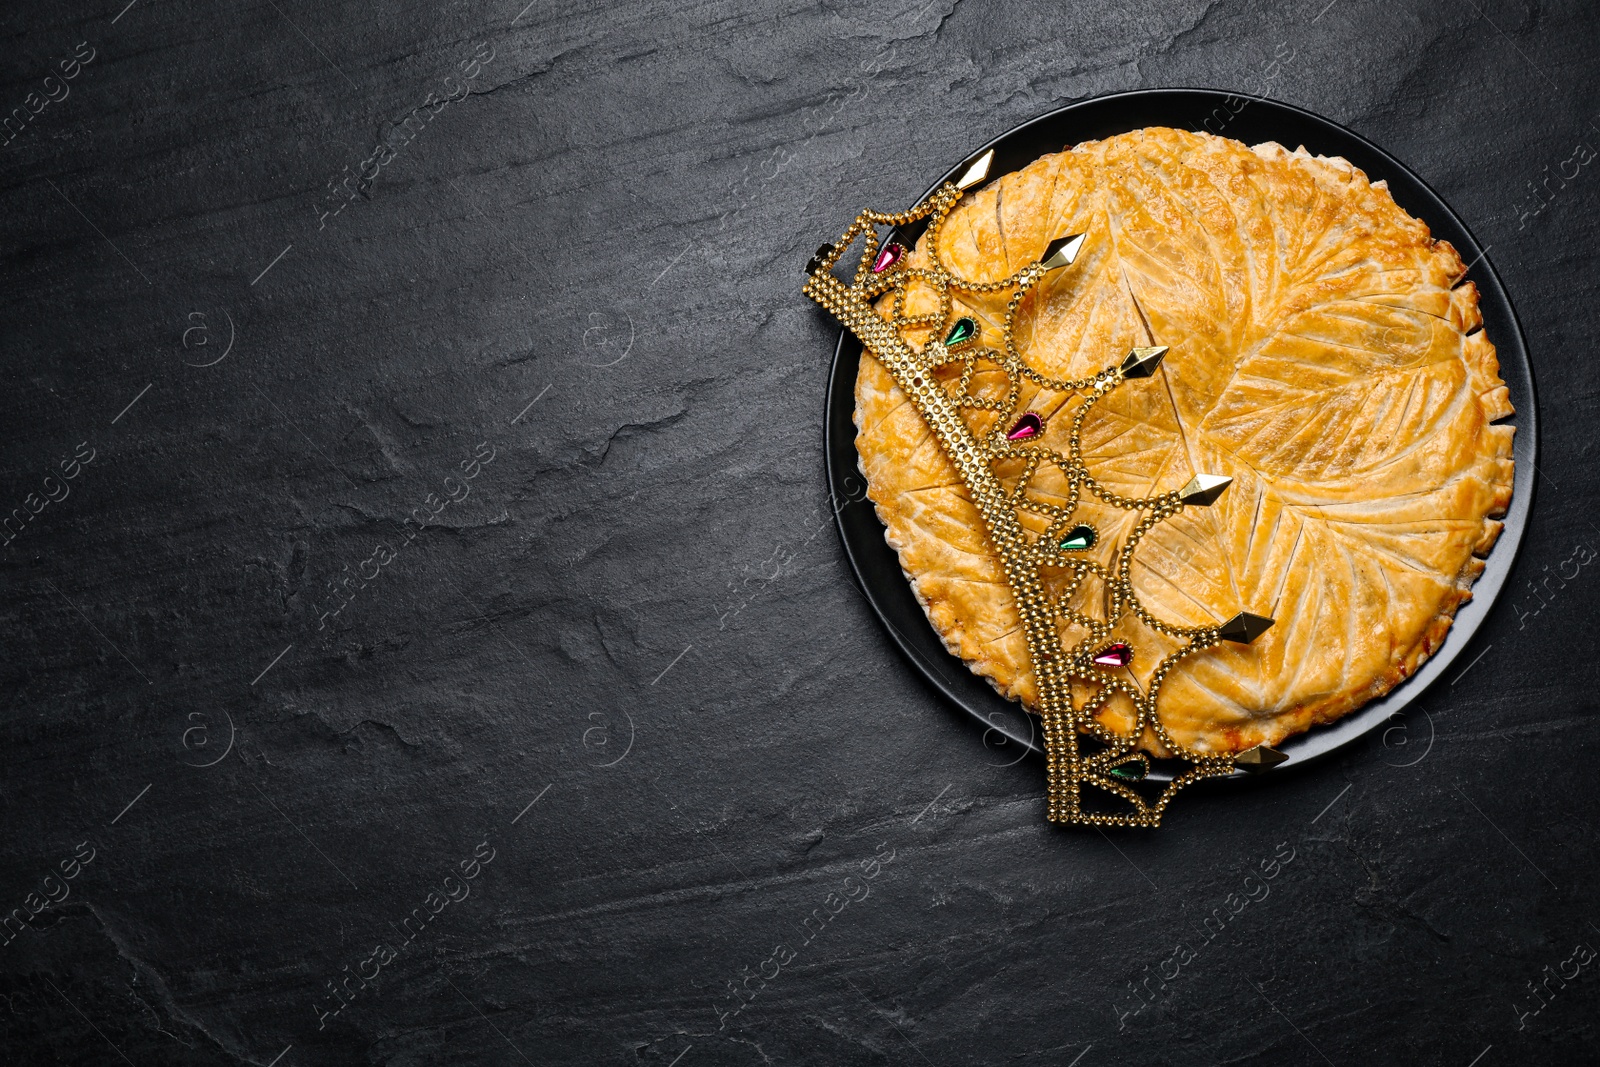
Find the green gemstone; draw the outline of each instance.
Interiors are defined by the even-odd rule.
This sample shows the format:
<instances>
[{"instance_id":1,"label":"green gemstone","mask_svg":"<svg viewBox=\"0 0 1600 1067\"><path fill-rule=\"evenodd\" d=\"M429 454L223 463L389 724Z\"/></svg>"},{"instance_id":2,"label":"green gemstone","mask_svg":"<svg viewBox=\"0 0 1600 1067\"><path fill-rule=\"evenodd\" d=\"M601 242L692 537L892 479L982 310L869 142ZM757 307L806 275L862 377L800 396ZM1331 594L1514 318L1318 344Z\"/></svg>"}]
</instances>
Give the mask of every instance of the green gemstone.
<instances>
[{"instance_id":1,"label":"green gemstone","mask_svg":"<svg viewBox=\"0 0 1600 1067\"><path fill-rule=\"evenodd\" d=\"M1111 768L1109 772L1113 777L1129 781L1140 781L1146 776L1146 767L1143 761L1138 758Z\"/></svg>"},{"instance_id":2,"label":"green gemstone","mask_svg":"<svg viewBox=\"0 0 1600 1067\"><path fill-rule=\"evenodd\" d=\"M1078 525L1069 531L1065 539L1060 542L1059 549L1066 551L1080 551L1088 549L1093 546L1096 540L1096 534L1094 529L1087 525Z\"/></svg>"},{"instance_id":3,"label":"green gemstone","mask_svg":"<svg viewBox=\"0 0 1600 1067\"><path fill-rule=\"evenodd\" d=\"M947 348L952 348L972 340L977 334L978 327L976 321L970 317L963 316L955 322L944 343Z\"/></svg>"}]
</instances>

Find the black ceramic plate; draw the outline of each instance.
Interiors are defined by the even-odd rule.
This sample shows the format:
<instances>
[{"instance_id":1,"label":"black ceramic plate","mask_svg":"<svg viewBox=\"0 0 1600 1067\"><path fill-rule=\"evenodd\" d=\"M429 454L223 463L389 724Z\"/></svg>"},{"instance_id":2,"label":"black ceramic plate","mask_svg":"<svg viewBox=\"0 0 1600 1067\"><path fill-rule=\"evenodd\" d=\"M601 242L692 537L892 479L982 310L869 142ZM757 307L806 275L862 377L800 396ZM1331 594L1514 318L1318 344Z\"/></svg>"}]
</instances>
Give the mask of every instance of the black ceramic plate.
<instances>
[{"instance_id":1,"label":"black ceramic plate","mask_svg":"<svg viewBox=\"0 0 1600 1067\"><path fill-rule=\"evenodd\" d=\"M1164 88L1106 96L1067 106L1017 127L958 162L927 189L955 179L969 159L988 148L996 149L992 177L1020 169L1040 156L1080 142L1153 125L1195 130L1211 119L1211 128L1248 144L1271 141L1349 160L1374 180L1385 179L1397 203L1457 248L1479 289L1484 326L1498 351L1501 372L1516 410L1514 491L1504 530L1468 603L1459 610L1443 647L1411 678L1385 696L1335 723L1297 736L1280 746L1290 758L1275 771L1303 764L1350 744L1396 715L1455 663L1501 592L1523 535L1533 493L1536 434L1535 389L1525 344L1512 306L1481 245L1449 207L1422 180L1381 149L1343 127L1304 110L1264 99L1252 99L1239 111L1240 97L1213 90ZM983 725L986 739L1009 763L1019 748L1039 752L1032 719L947 652L915 598L870 502L865 500L855 444L854 392L861 347L852 336L841 330L829 383L825 431L829 481L834 500L847 503L835 512L844 547L865 595L900 649L939 691Z\"/></svg>"}]
</instances>

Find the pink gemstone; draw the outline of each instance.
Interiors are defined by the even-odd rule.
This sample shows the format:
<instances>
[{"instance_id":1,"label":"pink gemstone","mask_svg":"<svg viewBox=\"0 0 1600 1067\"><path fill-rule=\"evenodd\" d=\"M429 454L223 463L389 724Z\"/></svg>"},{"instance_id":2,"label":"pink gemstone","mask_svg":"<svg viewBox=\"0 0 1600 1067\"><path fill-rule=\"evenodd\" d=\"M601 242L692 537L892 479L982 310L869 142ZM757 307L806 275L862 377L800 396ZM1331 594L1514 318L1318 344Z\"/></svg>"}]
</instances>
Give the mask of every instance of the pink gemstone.
<instances>
[{"instance_id":1,"label":"pink gemstone","mask_svg":"<svg viewBox=\"0 0 1600 1067\"><path fill-rule=\"evenodd\" d=\"M898 263L904 254L904 249L899 243L890 243L883 248L877 256L872 269L873 273L880 273Z\"/></svg>"},{"instance_id":2,"label":"pink gemstone","mask_svg":"<svg viewBox=\"0 0 1600 1067\"><path fill-rule=\"evenodd\" d=\"M1006 436L1008 440L1013 441L1027 440L1038 435L1042 430L1042 421L1039 415L1029 410L1021 416Z\"/></svg>"},{"instance_id":3,"label":"pink gemstone","mask_svg":"<svg viewBox=\"0 0 1600 1067\"><path fill-rule=\"evenodd\" d=\"M1124 667L1131 663L1133 653L1131 648L1127 643L1117 642L1108 646L1093 657L1093 663L1100 665L1114 667Z\"/></svg>"}]
</instances>

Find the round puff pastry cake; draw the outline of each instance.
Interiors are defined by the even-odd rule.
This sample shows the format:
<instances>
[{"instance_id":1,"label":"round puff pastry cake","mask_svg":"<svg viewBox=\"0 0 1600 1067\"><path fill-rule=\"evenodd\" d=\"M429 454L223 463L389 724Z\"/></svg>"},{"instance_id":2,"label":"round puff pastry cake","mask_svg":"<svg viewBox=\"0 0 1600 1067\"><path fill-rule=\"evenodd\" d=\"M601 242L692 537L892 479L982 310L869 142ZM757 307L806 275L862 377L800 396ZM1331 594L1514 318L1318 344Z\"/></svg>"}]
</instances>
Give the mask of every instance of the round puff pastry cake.
<instances>
[{"instance_id":1,"label":"round puff pastry cake","mask_svg":"<svg viewBox=\"0 0 1600 1067\"><path fill-rule=\"evenodd\" d=\"M1232 484L1211 507L1190 507L1149 531L1134 554L1133 587L1153 615L1180 626L1215 626L1242 610L1277 620L1250 645L1223 644L1185 660L1164 681L1157 712L1175 741L1198 751L1230 753L1277 741L1348 713L1403 681L1439 646L1500 531L1512 484L1512 427L1494 422L1514 413L1460 256L1347 161L1169 128L1147 128L1050 155L965 197L948 218L940 240L947 267L972 281L996 281L1035 259L1056 236L1088 234L1074 267L1051 274L1017 311L1016 348L1033 368L1060 379L1094 374L1138 346L1170 346L1153 380L1116 389L1082 426L1085 465L1112 492L1138 498L1178 488L1199 472L1232 476ZM961 481L918 413L877 360L864 353L856 385L857 447L871 497L915 592L946 647L1008 697L1032 706L1036 691L1026 644L1003 574ZM1098 527L1094 556L1107 563L1137 517L1086 498L1076 517ZM1130 669L1140 684L1176 643L1127 616L1115 634L1138 650ZM952 314L976 318L980 345L998 343L1009 294L958 296ZM1063 401L1023 381L1019 405L1045 416L1041 443L1064 450L1068 419L1049 418ZM980 363L967 391L1004 397L1004 375ZM1132 729L1131 703L1118 696L1099 715L1114 730ZM915 280L906 293L908 312L934 311L934 295ZM1083 611L1104 616L1103 593L1085 588ZM996 415L982 410L964 413L981 432ZM954 364L938 372L956 393L962 368ZM1148 731L1141 746L1159 757L1164 746ZM929 254L920 242L907 259L918 267Z\"/></svg>"}]
</instances>

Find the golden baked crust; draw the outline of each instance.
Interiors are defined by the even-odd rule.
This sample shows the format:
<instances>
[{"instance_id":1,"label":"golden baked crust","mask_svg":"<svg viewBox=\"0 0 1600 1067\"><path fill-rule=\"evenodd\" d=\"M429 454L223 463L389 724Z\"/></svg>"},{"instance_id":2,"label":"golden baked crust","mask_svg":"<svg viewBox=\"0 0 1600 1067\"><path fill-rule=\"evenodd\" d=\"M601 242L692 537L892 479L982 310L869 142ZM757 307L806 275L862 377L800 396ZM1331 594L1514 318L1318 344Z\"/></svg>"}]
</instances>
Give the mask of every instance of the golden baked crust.
<instances>
[{"instance_id":1,"label":"golden baked crust","mask_svg":"<svg viewBox=\"0 0 1600 1067\"><path fill-rule=\"evenodd\" d=\"M1224 645L1186 660L1163 685L1158 712L1175 741L1199 751L1230 752L1277 741L1351 711L1403 681L1439 646L1501 529L1512 486L1511 427L1491 424L1513 412L1469 281L1458 253L1345 160L1177 130L1152 127L1048 155L964 198L946 223L941 250L950 269L972 280L999 279L1038 257L1051 239L1067 233L1089 233L1077 263L1042 283L1019 312L1014 332L1020 353L1039 371L1060 378L1091 375L1139 344L1171 346L1157 377L1121 388L1101 403L1083 427L1084 461L1106 488L1132 498L1175 489L1199 471L1233 476L1233 486L1210 508L1190 508L1150 531L1135 554L1133 585L1154 615L1182 626L1214 626L1243 609L1278 621L1250 646ZM864 354L857 381L857 443L870 494L913 589L947 647L1006 696L1032 705L1036 689L1015 607L963 485L918 414L875 358ZM1100 530L1096 556L1106 562L1135 516L1089 501L1079 511ZM975 316L985 344L998 341L1009 294L970 298L951 313ZM1135 647L1138 679L1176 644L1131 620L1117 634ZM1041 442L1063 449L1067 420L1051 420L1054 393L1034 408L1047 418ZM1003 396L1003 376L979 370L969 390ZM1102 721L1126 731L1133 719L1123 698L1102 712ZM932 311L932 296L912 283L907 308ZM1033 408L1034 387L1024 380L1021 404ZM994 415L978 410L969 416L981 430ZM921 243L908 258L916 266L928 253ZM959 365L940 372L956 389ZM1164 754L1147 733L1143 747Z\"/></svg>"}]
</instances>

